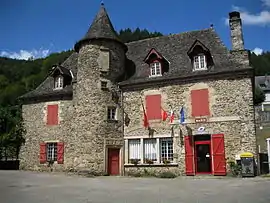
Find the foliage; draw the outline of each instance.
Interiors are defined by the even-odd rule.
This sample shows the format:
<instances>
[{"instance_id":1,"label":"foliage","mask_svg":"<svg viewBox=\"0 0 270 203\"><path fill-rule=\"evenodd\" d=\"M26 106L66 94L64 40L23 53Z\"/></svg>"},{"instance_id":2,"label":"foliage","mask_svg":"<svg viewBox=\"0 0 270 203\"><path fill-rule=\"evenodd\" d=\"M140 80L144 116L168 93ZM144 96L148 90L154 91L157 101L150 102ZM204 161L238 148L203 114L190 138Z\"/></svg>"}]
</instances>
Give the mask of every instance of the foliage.
<instances>
[{"instance_id":1,"label":"foliage","mask_svg":"<svg viewBox=\"0 0 270 203\"><path fill-rule=\"evenodd\" d=\"M121 29L119 32L119 38L120 38L122 42L126 43L134 41L136 41L144 39L156 37L163 36L163 34L159 32L150 32L146 29L143 29L137 28L133 31L129 28L125 29Z\"/></svg>"},{"instance_id":2,"label":"foliage","mask_svg":"<svg viewBox=\"0 0 270 203\"><path fill-rule=\"evenodd\" d=\"M257 105L261 103L265 100L265 94L259 87L255 87L254 96L254 105Z\"/></svg>"},{"instance_id":3,"label":"foliage","mask_svg":"<svg viewBox=\"0 0 270 203\"><path fill-rule=\"evenodd\" d=\"M241 175L241 166L239 165L234 161L228 161L229 168L231 175L236 177L240 175Z\"/></svg>"},{"instance_id":4,"label":"foliage","mask_svg":"<svg viewBox=\"0 0 270 203\"><path fill-rule=\"evenodd\" d=\"M160 178L175 178L178 176L176 174L170 171L163 171L165 172L161 172L158 176Z\"/></svg>"}]
</instances>

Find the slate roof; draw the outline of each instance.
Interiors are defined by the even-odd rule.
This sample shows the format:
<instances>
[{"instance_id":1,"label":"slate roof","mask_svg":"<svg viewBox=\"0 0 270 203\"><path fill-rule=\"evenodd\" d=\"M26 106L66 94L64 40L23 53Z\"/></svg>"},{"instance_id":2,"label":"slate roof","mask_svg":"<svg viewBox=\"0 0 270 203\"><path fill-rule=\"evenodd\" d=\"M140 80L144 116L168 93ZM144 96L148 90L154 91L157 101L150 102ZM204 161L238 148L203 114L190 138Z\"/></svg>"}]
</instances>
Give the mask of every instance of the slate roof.
<instances>
[{"instance_id":1,"label":"slate roof","mask_svg":"<svg viewBox=\"0 0 270 203\"><path fill-rule=\"evenodd\" d=\"M18 98L20 99L35 98L42 97L61 96L69 95L72 96L72 85L69 85L59 90L55 90L53 89L54 85L54 78L49 75L48 75L46 79L35 89L27 93L20 97ZM78 55L77 53L73 53L60 65L61 69L65 71L65 73L71 72L67 71L68 70L71 70L72 72L73 77L72 82L76 82L77 68L77 61Z\"/></svg>"},{"instance_id":2,"label":"slate roof","mask_svg":"<svg viewBox=\"0 0 270 203\"><path fill-rule=\"evenodd\" d=\"M98 13L94 19L90 27L85 35L80 41L75 44L75 51L78 51L79 48L83 42L96 39L107 39L116 41L122 44L125 50L126 49L127 49L126 45L119 39L117 34L113 26L106 10L103 3L102 2L100 9Z\"/></svg>"},{"instance_id":3,"label":"slate roof","mask_svg":"<svg viewBox=\"0 0 270 203\"><path fill-rule=\"evenodd\" d=\"M195 76L199 74L216 73L224 71L232 71L241 68L248 68L243 66L243 65L236 62L230 52L225 46L213 28L208 29L200 30L165 36L148 39L132 42L127 44L128 48L127 57L134 62L135 67L135 73L129 79L119 84L124 85L148 81L161 80L161 78L157 77L153 78L149 78L149 66L143 61L148 52L153 48L170 62L169 71L164 73L162 77L163 79L167 79L171 77ZM214 62L214 66L210 67L204 71L192 71L192 64L190 59L187 53L192 46L197 39L209 50Z\"/></svg>"}]
</instances>

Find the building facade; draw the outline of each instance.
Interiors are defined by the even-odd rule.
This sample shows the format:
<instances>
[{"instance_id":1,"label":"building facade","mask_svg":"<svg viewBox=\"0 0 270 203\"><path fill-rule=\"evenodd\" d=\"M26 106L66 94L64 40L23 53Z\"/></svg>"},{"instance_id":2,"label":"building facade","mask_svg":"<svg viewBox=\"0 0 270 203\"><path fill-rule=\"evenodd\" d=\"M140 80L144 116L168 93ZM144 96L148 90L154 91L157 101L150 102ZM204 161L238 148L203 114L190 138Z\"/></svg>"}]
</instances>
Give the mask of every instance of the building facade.
<instances>
[{"instance_id":1,"label":"building facade","mask_svg":"<svg viewBox=\"0 0 270 203\"><path fill-rule=\"evenodd\" d=\"M235 160L242 151L256 153L256 145L252 83L253 71L249 64L249 51L244 49L241 19L238 12L230 12L230 28L233 47L231 51L226 48L213 28L147 39L125 44L119 40L103 4L85 36L75 44L74 52L63 64L54 66L45 81L34 90L21 97L23 101L23 117L26 130L26 142L20 153L21 168L29 170L46 170L50 168L61 171L76 170L88 170L98 174L123 175L147 170L157 173L168 170L178 174L195 175L202 174L227 175L227 159Z\"/></svg>"}]
</instances>

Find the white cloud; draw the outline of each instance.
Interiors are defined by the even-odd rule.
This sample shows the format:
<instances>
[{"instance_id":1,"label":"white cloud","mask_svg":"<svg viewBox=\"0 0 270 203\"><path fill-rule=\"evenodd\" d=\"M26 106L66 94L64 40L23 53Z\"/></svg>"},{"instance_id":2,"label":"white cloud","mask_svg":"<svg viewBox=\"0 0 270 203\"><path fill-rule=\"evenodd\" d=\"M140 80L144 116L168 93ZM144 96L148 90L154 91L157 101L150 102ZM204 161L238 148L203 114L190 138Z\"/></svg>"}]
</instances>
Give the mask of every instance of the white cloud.
<instances>
[{"instance_id":1,"label":"white cloud","mask_svg":"<svg viewBox=\"0 0 270 203\"><path fill-rule=\"evenodd\" d=\"M252 52L257 55L261 55L263 53L263 49L256 47L255 49L250 52Z\"/></svg>"},{"instance_id":2,"label":"white cloud","mask_svg":"<svg viewBox=\"0 0 270 203\"><path fill-rule=\"evenodd\" d=\"M270 7L270 0L260 0L264 3L262 4L268 7Z\"/></svg>"},{"instance_id":3,"label":"white cloud","mask_svg":"<svg viewBox=\"0 0 270 203\"><path fill-rule=\"evenodd\" d=\"M25 50L21 50L18 52L12 52L2 51L0 52L0 56L5 57L16 59L28 60L28 59L32 58L34 59L39 58L43 58L47 56L50 52L50 50L48 49L40 49L38 50L34 49L30 51Z\"/></svg>"},{"instance_id":4,"label":"white cloud","mask_svg":"<svg viewBox=\"0 0 270 203\"><path fill-rule=\"evenodd\" d=\"M250 25L261 25L263 26L270 25L270 0L261 0L263 8L263 9L261 12L254 14L251 13L244 8L241 8L236 6L232 6L232 9L240 12L242 21L243 21L243 24ZM228 19L226 19L225 24L228 25Z\"/></svg>"}]
</instances>

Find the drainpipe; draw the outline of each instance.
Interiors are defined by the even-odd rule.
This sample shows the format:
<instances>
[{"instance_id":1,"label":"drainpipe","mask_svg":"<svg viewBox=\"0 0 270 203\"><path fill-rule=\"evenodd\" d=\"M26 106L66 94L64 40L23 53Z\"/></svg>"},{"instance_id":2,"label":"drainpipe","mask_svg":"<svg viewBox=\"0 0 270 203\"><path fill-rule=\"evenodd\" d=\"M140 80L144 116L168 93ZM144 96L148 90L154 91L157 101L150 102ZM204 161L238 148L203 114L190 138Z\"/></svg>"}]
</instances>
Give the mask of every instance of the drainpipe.
<instances>
[{"instance_id":1,"label":"drainpipe","mask_svg":"<svg viewBox=\"0 0 270 203\"><path fill-rule=\"evenodd\" d=\"M266 140L267 144L267 148L268 158L268 162L269 172L270 170L270 138L267 138Z\"/></svg>"}]
</instances>

